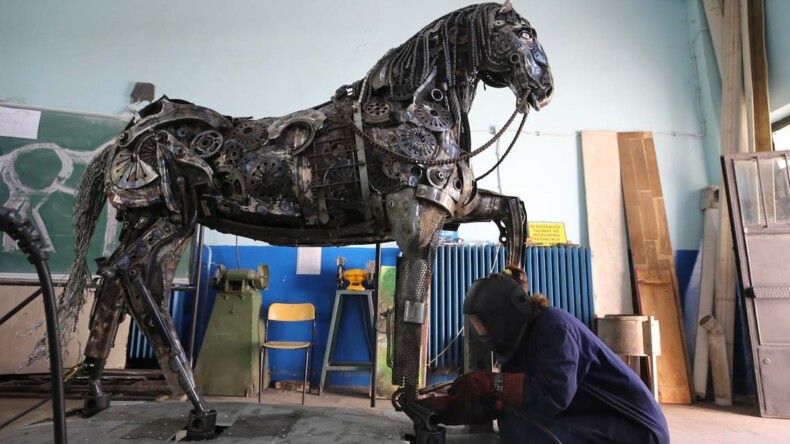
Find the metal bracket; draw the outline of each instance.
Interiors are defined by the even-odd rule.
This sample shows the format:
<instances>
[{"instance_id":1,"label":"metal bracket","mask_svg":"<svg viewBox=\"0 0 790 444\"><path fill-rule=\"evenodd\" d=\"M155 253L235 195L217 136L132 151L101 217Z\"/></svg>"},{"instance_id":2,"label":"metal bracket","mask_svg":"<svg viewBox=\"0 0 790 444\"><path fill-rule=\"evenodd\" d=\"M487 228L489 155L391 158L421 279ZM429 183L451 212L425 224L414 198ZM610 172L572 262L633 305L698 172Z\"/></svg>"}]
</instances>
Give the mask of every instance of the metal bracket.
<instances>
[{"instance_id":1,"label":"metal bracket","mask_svg":"<svg viewBox=\"0 0 790 444\"><path fill-rule=\"evenodd\" d=\"M406 302L405 300L403 319L404 322L417 324L423 324L425 321L425 303L407 300Z\"/></svg>"}]
</instances>

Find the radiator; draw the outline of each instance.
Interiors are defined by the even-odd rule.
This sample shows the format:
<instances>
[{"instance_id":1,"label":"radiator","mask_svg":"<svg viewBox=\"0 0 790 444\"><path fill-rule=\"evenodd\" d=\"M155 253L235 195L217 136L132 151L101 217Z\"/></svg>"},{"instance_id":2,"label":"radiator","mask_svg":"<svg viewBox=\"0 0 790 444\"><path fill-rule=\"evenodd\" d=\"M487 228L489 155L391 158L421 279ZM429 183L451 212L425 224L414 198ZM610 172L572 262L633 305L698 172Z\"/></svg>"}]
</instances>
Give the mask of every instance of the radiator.
<instances>
[{"instance_id":1,"label":"radiator","mask_svg":"<svg viewBox=\"0 0 790 444\"><path fill-rule=\"evenodd\" d=\"M127 359L155 359L154 351L142 332L138 328L137 324L132 322L129 335L128 342ZM186 322L184 318L184 305L186 293L177 291L171 293L169 304L169 311L173 321L176 331L184 344L183 326Z\"/></svg>"},{"instance_id":2,"label":"radiator","mask_svg":"<svg viewBox=\"0 0 790 444\"><path fill-rule=\"evenodd\" d=\"M473 281L494 272L500 272L505 264L505 250L494 245L477 246L459 245L444 245L439 247L435 263L431 291L431 303L430 334L428 346L428 356L432 367L461 367L463 363L463 335L452 343L463 325L463 301L466 291ZM525 262L530 291L543 294L548 298L550 306L562 308L572 314L588 326L592 327L593 315L591 256L589 248L569 247L527 247Z\"/></svg>"}]
</instances>

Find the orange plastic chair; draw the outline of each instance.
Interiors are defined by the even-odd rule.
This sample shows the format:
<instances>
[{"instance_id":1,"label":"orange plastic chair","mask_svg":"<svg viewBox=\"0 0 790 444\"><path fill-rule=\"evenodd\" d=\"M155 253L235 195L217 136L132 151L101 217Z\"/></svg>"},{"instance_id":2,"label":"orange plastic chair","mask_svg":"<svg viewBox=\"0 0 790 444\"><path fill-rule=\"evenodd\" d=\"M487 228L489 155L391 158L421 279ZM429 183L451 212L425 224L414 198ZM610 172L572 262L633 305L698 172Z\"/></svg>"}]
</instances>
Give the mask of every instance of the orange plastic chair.
<instances>
[{"instance_id":1,"label":"orange plastic chair","mask_svg":"<svg viewBox=\"0 0 790 444\"><path fill-rule=\"evenodd\" d=\"M263 389L263 383L267 354L268 349L287 350L305 349L305 367L302 398L302 405L304 405L308 374L312 375L312 360L308 357L313 351L313 346L315 338L315 308L313 304L309 303L292 304L278 303L272 303L269 308L264 329L266 338L268 339L269 322L273 321L280 322L297 322L312 321L311 338L309 342L305 341L266 341L261 345L259 353L259 393L258 402L261 403L261 396Z\"/></svg>"}]
</instances>

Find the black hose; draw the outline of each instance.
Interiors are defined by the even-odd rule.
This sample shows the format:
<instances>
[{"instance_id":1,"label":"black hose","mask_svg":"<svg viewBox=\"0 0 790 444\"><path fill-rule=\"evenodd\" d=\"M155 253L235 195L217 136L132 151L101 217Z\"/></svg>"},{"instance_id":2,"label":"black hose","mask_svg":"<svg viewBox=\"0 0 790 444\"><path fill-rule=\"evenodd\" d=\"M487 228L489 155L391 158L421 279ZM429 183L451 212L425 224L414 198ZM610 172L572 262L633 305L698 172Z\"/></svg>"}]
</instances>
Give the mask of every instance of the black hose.
<instances>
[{"instance_id":1,"label":"black hose","mask_svg":"<svg viewBox=\"0 0 790 444\"><path fill-rule=\"evenodd\" d=\"M52 383L52 398L54 442L58 444L63 444L67 443L64 396L64 386L62 370L62 359L59 336L56 301L51 276L47 262L48 254L42 248L41 239L28 219L20 219L16 211L0 205L0 229L17 242L19 247L28 258L29 262L35 266L43 292Z\"/></svg>"}]
</instances>

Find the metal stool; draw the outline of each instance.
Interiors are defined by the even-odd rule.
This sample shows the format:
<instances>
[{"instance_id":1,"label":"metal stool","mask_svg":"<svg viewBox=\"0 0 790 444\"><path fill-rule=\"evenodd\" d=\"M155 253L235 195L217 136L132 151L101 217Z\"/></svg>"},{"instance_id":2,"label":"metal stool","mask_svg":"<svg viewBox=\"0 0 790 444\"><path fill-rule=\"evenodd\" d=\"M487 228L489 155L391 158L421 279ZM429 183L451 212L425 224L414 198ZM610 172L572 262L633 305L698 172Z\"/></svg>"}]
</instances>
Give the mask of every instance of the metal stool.
<instances>
[{"instance_id":1,"label":"metal stool","mask_svg":"<svg viewBox=\"0 0 790 444\"><path fill-rule=\"evenodd\" d=\"M347 296L362 296L367 298L369 322L368 327L372 329L374 325L374 313L373 290L337 290L330 325L327 346L321 373L319 388L319 395L324 388L326 379L326 373L329 371L353 371L366 370L371 371L371 387L375 386L375 375L373 365L373 360L362 362L339 362L332 359L335 349L335 343L339 327L343 304L343 298ZM365 330L364 335L370 338L370 332ZM370 356L373 357L377 350L373 349Z\"/></svg>"}]
</instances>

